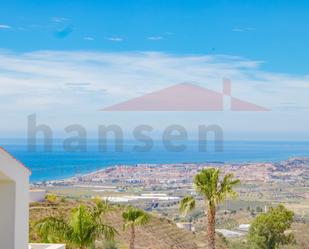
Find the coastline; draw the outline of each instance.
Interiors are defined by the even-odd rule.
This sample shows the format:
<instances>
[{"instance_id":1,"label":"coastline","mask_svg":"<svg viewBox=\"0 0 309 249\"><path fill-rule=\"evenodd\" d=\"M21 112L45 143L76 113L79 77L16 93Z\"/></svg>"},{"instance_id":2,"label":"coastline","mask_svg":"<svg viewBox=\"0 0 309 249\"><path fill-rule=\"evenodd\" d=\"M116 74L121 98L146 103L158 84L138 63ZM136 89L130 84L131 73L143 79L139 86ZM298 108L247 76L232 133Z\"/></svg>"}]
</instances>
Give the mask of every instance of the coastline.
<instances>
[{"instance_id":1,"label":"coastline","mask_svg":"<svg viewBox=\"0 0 309 249\"><path fill-rule=\"evenodd\" d=\"M45 152L40 148L34 152L29 152L26 143L8 143L3 145L7 150L31 169L33 173L30 179L31 183L44 181L63 180L77 176L88 174L121 165L127 165L130 167L140 164L153 164L157 165L164 164L181 164L196 163L194 164L209 163L228 164L259 163L264 162L279 163L290 158L309 156L309 142L293 142L289 141L285 142L273 141L224 141L224 150L216 153L210 145L208 152L199 152L197 142L191 141L187 145L186 149L180 153L166 151L163 145L158 143L147 153L133 151L133 145L129 140L124 145L124 150L120 152L115 152L112 148L107 152L104 153L99 151L95 142L89 143L86 151L78 152L68 152L64 150L61 144L55 143L52 152Z\"/></svg>"},{"instance_id":2,"label":"coastline","mask_svg":"<svg viewBox=\"0 0 309 249\"><path fill-rule=\"evenodd\" d=\"M275 167L279 168L285 165L294 165L296 169L300 164L302 165L303 163L308 164L308 171L309 169L309 157L291 157L286 160L278 161L248 162L218 162L190 163L186 162L186 163L157 164L146 164L148 163L134 165L122 164L112 165L93 171L61 179L56 179L44 181L50 184L68 184L74 182L83 182L87 179L89 179L85 182L89 182L89 180L106 173L116 171L120 169L123 171L131 171L132 169L143 172L143 170L148 169L152 169L162 170L162 169L166 171L175 170L181 171L182 168L186 170L194 169L198 170L205 167L219 167L224 170L228 169L230 171L236 171L241 168L244 169L250 168L250 170L258 172L264 167L270 168ZM32 185L40 184L43 181L38 181L36 182L31 182ZM128 174L128 178L130 177Z\"/></svg>"}]
</instances>

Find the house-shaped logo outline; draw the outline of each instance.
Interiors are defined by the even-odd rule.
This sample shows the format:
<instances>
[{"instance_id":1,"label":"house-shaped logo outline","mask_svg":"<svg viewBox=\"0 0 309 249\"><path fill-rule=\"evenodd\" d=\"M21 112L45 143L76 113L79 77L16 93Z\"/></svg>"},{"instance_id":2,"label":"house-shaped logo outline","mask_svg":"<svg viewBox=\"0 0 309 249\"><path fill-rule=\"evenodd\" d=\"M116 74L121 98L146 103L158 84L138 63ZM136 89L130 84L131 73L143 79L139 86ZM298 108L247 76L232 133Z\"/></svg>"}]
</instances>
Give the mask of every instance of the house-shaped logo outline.
<instances>
[{"instance_id":1,"label":"house-shaped logo outline","mask_svg":"<svg viewBox=\"0 0 309 249\"><path fill-rule=\"evenodd\" d=\"M188 83L182 83L138 97L101 109L101 111L183 111L224 111L228 110L233 111L253 111L258 112L270 110L266 108L234 97L232 95L231 81L227 79L223 79L223 89L221 93L199 86Z\"/></svg>"}]
</instances>

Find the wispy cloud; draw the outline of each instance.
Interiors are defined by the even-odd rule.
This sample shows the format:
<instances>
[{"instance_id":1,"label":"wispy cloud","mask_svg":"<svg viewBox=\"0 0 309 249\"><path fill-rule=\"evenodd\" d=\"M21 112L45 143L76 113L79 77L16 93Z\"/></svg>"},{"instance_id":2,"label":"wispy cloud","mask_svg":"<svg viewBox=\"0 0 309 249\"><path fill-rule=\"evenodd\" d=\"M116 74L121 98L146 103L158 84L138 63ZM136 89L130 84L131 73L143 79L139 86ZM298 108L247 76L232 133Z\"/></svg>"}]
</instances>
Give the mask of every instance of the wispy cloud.
<instances>
[{"instance_id":1,"label":"wispy cloud","mask_svg":"<svg viewBox=\"0 0 309 249\"><path fill-rule=\"evenodd\" d=\"M9 25L4 24L0 24L0 29L10 29L13 28Z\"/></svg>"},{"instance_id":2,"label":"wispy cloud","mask_svg":"<svg viewBox=\"0 0 309 249\"><path fill-rule=\"evenodd\" d=\"M163 39L163 37L161 36L151 36L146 38L149 40L158 41Z\"/></svg>"},{"instance_id":3,"label":"wispy cloud","mask_svg":"<svg viewBox=\"0 0 309 249\"><path fill-rule=\"evenodd\" d=\"M91 83L82 82L78 82L72 83L73 82L69 82L65 84L69 86L74 86L74 87L78 86L79 87L83 87L91 85Z\"/></svg>"},{"instance_id":4,"label":"wispy cloud","mask_svg":"<svg viewBox=\"0 0 309 249\"><path fill-rule=\"evenodd\" d=\"M256 28L248 27L244 28L236 27L231 30L234 32L245 32L254 31L255 29Z\"/></svg>"},{"instance_id":5,"label":"wispy cloud","mask_svg":"<svg viewBox=\"0 0 309 249\"><path fill-rule=\"evenodd\" d=\"M235 32L243 32L244 30L240 28L233 28L232 31Z\"/></svg>"},{"instance_id":6,"label":"wispy cloud","mask_svg":"<svg viewBox=\"0 0 309 249\"><path fill-rule=\"evenodd\" d=\"M94 38L90 36L87 36L83 38L84 40L89 41L94 41L95 39Z\"/></svg>"},{"instance_id":7,"label":"wispy cloud","mask_svg":"<svg viewBox=\"0 0 309 249\"><path fill-rule=\"evenodd\" d=\"M121 37L107 37L104 39L114 42L122 42L124 39Z\"/></svg>"},{"instance_id":8,"label":"wispy cloud","mask_svg":"<svg viewBox=\"0 0 309 249\"><path fill-rule=\"evenodd\" d=\"M52 19L52 22L58 23L62 23L68 21L69 21L69 19L64 17L52 17L51 21Z\"/></svg>"},{"instance_id":9,"label":"wispy cloud","mask_svg":"<svg viewBox=\"0 0 309 249\"><path fill-rule=\"evenodd\" d=\"M222 77L229 77L235 85L235 95L249 95L256 99L262 96L272 102L277 95L281 102L294 102L297 93L297 100L301 100L304 90L308 90L309 78L262 71L259 66L262 62L243 59L242 57L218 55L206 56L176 56L163 53L146 52L128 53L73 52L61 52L43 51L23 54L0 53L0 80L2 87L1 95L20 92L24 93L29 85L36 91L45 89L49 96L49 90L63 88L70 86L82 86L94 91L103 88L109 88L112 98L121 99L135 96L141 89L145 92L154 90L182 82L191 82L220 90Z\"/></svg>"},{"instance_id":10,"label":"wispy cloud","mask_svg":"<svg viewBox=\"0 0 309 249\"><path fill-rule=\"evenodd\" d=\"M222 91L222 78L228 78L232 80L232 96L264 106L273 110L270 115L261 126L261 116L252 117L244 114L242 120L240 117L231 119L225 125L235 124L233 129L238 130L252 128L256 122L260 125L257 129L277 129L279 124L279 129L289 129L289 122L283 118L293 118L293 129L304 129L300 127L309 127L309 120L307 113L309 105L308 101L309 77L268 72L261 69L261 62L235 56L213 55L202 56L194 55L181 56L163 53L145 52L121 53L86 52L74 51L70 52L62 51L40 51L28 53L10 53L1 51L0 56L0 112L2 119L12 123L21 123L11 119L12 114L25 119L25 115L32 113L44 113L45 116L62 113L61 117L51 117L51 122L74 122L68 118L76 117L76 122L81 122L80 117L93 112L92 120L96 118L96 122L103 122L95 111L103 107L107 106L139 96L141 92L148 93L183 82L189 82L220 92ZM215 117L215 121L210 120L211 114L207 114L207 122L220 122L221 118ZM201 122L201 115L196 115L196 121ZM284 105L280 103L293 103L293 105ZM0 129L5 128L4 124L0 124ZM285 115L279 113L285 111Z\"/></svg>"}]
</instances>

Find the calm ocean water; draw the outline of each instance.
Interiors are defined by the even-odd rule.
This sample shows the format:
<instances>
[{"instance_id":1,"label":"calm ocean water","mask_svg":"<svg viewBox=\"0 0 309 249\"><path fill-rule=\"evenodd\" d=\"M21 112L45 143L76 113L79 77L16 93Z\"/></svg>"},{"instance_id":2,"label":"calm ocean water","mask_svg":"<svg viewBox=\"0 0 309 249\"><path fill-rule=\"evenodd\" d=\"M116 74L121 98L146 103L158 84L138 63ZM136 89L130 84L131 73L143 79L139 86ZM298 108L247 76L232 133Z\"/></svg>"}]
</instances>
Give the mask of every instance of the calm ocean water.
<instances>
[{"instance_id":1,"label":"calm ocean water","mask_svg":"<svg viewBox=\"0 0 309 249\"><path fill-rule=\"evenodd\" d=\"M140 163L171 163L194 162L218 162L279 161L287 159L291 157L305 156L309 156L309 142L285 142L237 141L224 141L223 152L215 152L211 143L207 152L199 152L197 141L191 141L186 143L186 149L182 152L168 152L161 142L157 141L150 152L135 152L133 149L134 145L140 145L136 142L130 141L125 141L123 152L115 152L112 144L107 152L100 152L95 140L87 142L87 152L68 152L64 151L63 146L60 140L54 143L52 152L44 152L39 145L37 152L29 152L26 141L13 139L11 140L2 140L1 145L32 170L31 182L36 181L61 179L73 176L79 174L101 169L112 165L123 164L134 165Z\"/></svg>"}]
</instances>

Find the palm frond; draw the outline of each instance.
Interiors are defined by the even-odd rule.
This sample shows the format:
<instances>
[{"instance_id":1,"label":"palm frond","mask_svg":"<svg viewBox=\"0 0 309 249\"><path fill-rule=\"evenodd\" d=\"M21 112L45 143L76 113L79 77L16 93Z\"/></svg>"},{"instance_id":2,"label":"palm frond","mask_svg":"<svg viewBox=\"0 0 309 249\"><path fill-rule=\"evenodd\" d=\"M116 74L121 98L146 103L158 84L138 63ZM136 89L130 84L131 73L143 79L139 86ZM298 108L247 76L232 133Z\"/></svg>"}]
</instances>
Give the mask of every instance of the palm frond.
<instances>
[{"instance_id":1,"label":"palm frond","mask_svg":"<svg viewBox=\"0 0 309 249\"><path fill-rule=\"evenodd\" d=\"M64 220L60 218L48 217L38 222L35 226L35 227L40 235L41 236L45 238L49 238L52 240L66 240L67 236L72 232L72 230Z\"/></svg>"},{"instance_id":2,"label":"palm frond","mask_svg":"<svg viewBox=\"0 0 309 249\"><path fill-rule=\"evenodd\" d=\"M100 218L100 217L113 209L111 205L108 200L103 200L99 198L95 198L94 201L95 205L92 210L92 214L96 217L94 218Z\"/></svg>"},{"instance_id":3,"label":"palm frond","mask_svg":"<svg viewBox=\"0 0 309 249\"><path fill-rule=\"evenodd\" d=\"M104 224L100 224L97 228L96 231L98 235L98 237L99 237L103 236L105 240L111 241L114 240L115 236L118 234L117 230L113 227L109 225Z\"/></svg>"},{"instance_id":4,"label":"palm frond","mask_svg":"<svg viewBox=\"0 0 309 249\"><path fill-rule=\"evenodd\" d=\"M203 169L195 176L194 181L195 188L198 193L210 200L215 193L217 189L218 179L219 181L219 175L220 171L218 169L212 168L206 168L208 169Z\"/></svg>"},{"instance_id":5,"label":"palm frond","mask_svg":"<svg viewBox=\"0 0 309 249\"><path fill-rule=\"evenodd\" d=\"M150 216L147 213L140 209L130 206L128 206L125 210L122 215L124 221L124 225L123 228L126 229L131 226L138 226L147 224L150 220Z\"/></svg>"},{"instance_id":6,"label":"palm frond","mask_svg":"<svg viewBox=\"0 0 309 249\"><path fill-rule=\"evenodd\" d=\"M104 224L102 219L97 215L102 214L103 206L101 210L94 210L84 205L80 205L79 207L73 209L69 218L67 222L63 219L51 217L45 219L39 222L36 226L38 230L41 237L46 236L53 236L53 238L57 238L59 240L56 242L64 242L73 247L74 248L92 248L97 238L104 238L107 240L112 240L117 232L113 227L108 225Z\"/></svg>"},{"instance_id":7,"label":"palm frond","mask_svg":"<svg viewBox=\"0 0 309 249\"><path fill-rule=\"evenodd\" d=\"M182 215L185 216L191 211L195 208L196 204L196 202L193 196L186 196L181 200L179 210Z\"/></svg>"},{"instance_id":8,"label":"palm frond","mask_svg":"<svg viewBox=\"0 0 309 249\"><path fill-rule=\"evenodd\" d=\"M223 201L227 196L234 197L238 194L232 189L241 182L237 179L233 179L233 174L229 173L225 175L220 182L220 170L215 168L206 168L208 169L203 169L195 176L194 181L195 188L197 192L203 196L206 200L209 206L215 207L219 203Z\"/></svg>"},{"instance_id":9,"label":"palm frond","mask_svg":"<svg viewBox=\"0 0 309 249\"><path fill-rule=\"evenodd\" d=\"M240 180L238 179L233 179L234 176L231 172L230 174L226 174L220 184L220 186L218 192L218 202L222 202L226 197L230 197L235 198L237 195L233 188L239 184L240 184Z\"/></svg>"}]
</instances>

